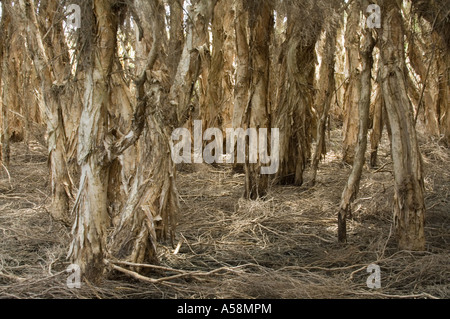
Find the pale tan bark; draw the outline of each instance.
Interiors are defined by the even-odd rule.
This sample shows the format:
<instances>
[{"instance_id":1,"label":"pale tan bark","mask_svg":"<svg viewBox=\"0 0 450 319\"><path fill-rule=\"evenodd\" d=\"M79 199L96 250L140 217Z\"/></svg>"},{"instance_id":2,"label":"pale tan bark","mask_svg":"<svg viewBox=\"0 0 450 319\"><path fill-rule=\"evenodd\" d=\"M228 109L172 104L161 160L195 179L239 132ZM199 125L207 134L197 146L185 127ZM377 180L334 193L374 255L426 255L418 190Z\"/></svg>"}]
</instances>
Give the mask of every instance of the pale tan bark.
<instances>
[{"instance_id":1,"label":"pale tan bark","mask_svg":"<svg viewBox=\"0 0 450 319\"><path fill-rule=\"evenodd\" d=\"M212 52L211 63L208 81L208 87L205 107L207 108L201 112L204 127L209 128L222 128L231 127L232 97L232 87L231 78L233 74L233 68L234 50L232 28L234 20L233 0L219 0L214 9L214 13L212 21Z\"/></svg>"},{"instance_id":2,"label":"pale tan bark","mask_svg":"<svg viewBox=\"0 0 450 319\"><path fill-rule=\"evenodd\" d=\"M52 6L40 8L42 14L45 14L47 9L54 14L48 28L53 28L48 32L52 31L51 35L54 37L54 45L44 42L43 38L36 15L36 9L33 1L29 1L25 7L25 13L28 19L28 27L27 32L29 49L32 53L34 66L41 85L41 90L45 106L45 119L47 123L49 162L51 174L52 204L51 213L54 218L67 224L70 222L69 211L69 199L72 195L71 190L72 186L72 182L67 169L67 164L65 148L65 134L62 110L62 101L64 94L65 82L64 78L66 74L64 71L67 67L63 58L66 50L55 42L61 44L61 37L63 37L62 28L57 26L57 22L53 23L53 19L58 19L55 12L56 8Z\"/></svg>"},{"instance_id":3,"label":"pale tan bark","mask_svg":"<svg viewBox=\"0 0 450 319\"><path fill-rule=\"evenodd\" d=\"M347 78L348 80L345 86L345 90L343 108L344 119L343 130L343 161L352 165L355 153L355 149L358 133L358 105L360 98L360 72L361 64L359 55L360 37L360 23L361 1L353 1L349 8L349 12L345 34L346 64Z\"/></svg>"},{"instance_id":4,"label":"pale tan bark","mask_svg":"<svg viewBox=\"0 0 450 319\"><path fill-rule=\"evenodd\" d=\"M319 71L319 78L316 85L318 90L314 98L315 109L319 112L316 137L317 143L312 158L312 163L311 167L312 173L311 183L314 184L316 178L319 162L322 156L326 154L325 133L327 121L332 100L335 90L335 57L336 47L337 25L336 16L334 19L330 19L324 32L324 37L322 51L322 59Z\"/></svg>"},{"instance_id":5,"label":"pale tan bark","mask_svg":"<svg viewBox=\"0 0 450 319\"><path fill-rule=\"evenodd\" d=\"M244 118L245 128L271 128L269 96L270 45L273 28L273 8L270 1L254 2L249 4L249 56L250 78L248 101L247 107L244 113ZM266 196L269 185L269 176L260 173L261 167L260 158L257 163L249 163L247 159L245 166L245 187L244 198L255 200L255 199ZM246 149L249 150L248 140Z\"/></svg>"},{"instance_id":6,"label":"pale tan bark","mask_svg":"<svg viewBox=\"0 0 450 319\"><path fill-rule=\"evenodd\" d=\"M0 63L1 74L0 75L2 82L0 82L0 87L2 87L1 104L2 104L1 115L2 120L1 122L2 126L0 131L1 137L0 141L1 145L1 156L0 160L5 166L9 166L10 156L9 125L8 109L10 105L10 94L9 92L11 79L10 74L11 72L9 64L10 57L11 35L12 31L11 12L11 5L10 1L5 1L2 5L3 8L1 25L2 30L1 49L1 54L2 59Z\"/></svg>"},{"instance_id":7,"label":"pale tan bark","mask_svg":"<svg viewBox=\"0 0 450 319\"><path fill-rule=\"evenodd\" d=\"M236 52L236 77L234 89L234 101L232 123L233 128L240 128L243 124L243 118L248 99L249 79L250 79L249 68L249 57L248 34L247 27L248 29L248 13L243 6L243 1L237 0L235 3L235 9L236 14L234 24L235 30Z\"/></svg>"},{"instance_id":8,"label":"pale tan bark","mask_svg":"<svg viewBox=\"0 0 450 319\"><path fill-rule=\"evenodd\" d=\"M381 38L381 80L384 99L392 133L391 140L391 146L394 169L394 225L399 248L409 250L425 250L424 220L426 211L424 201L424 184L422 172L422 160L417 141L412 112L411 104L407 94L405 75L404 46L404 33L402 29L402 19L399 6L395 2L384 0L383 5L385 17L382 21Z\"/></svg>"},{"instance_id":9,"label":"pale tan bark","mask_svg":"<svg viewBox=\"0 0 450 319\"><path fill-rule=\"evenodd\" d=\"M343 104L345 93L346 70L345 45L345 23L344 14L342 14L340 18L340 26L337 33L337 38L336 55L335 60L336 62L335 67L336 73L335 71L336 91L334 97L332 101L332 106L330 110L330 116L338 120L343 122Z\"/></svg>"},{"instance_id":10,"label":"pale tan bark","mask_svg":"<svg viewBox=\"0 0 450 319\"><path fill-rule=\"evenodd\" d=\"M424 123L425 131L427 135L436 137L439 136L439 119L438 112L439 84L436 55L436 49L437 36L435 35L430 40L422 39L412 36L407 38L411 40L408 46L408 55L415 72L419 75L421 85L419 98L416 103L422 103L416 106L416 118L423 112ZM422 29L422 32L430 33L430 31Z\"/></svg>"},{"instance_id":11,"label":"pale tan bark","mask_svg":"<svg viewBox=\"0 0 450 319\"><path fill-rule=\"evenodd\" d=\"M5 166L9 166L10 160L10 147L9 124L9 117L8 110L10 103L9 95L10 96L9 90L11 78L9 75L9 68L6 62L8 54L6 54L4 60L2 71L3 72L2 77L3 81L2 102L2 109L1 113L2 119L1 141L2 149L2 156L1 161Z\"/></svg>"},{"instance_id":12,"label":"pale tan bark","mask_svg":"<svg viewBox=\"0 0 450 319\"><path fill-rule=\"evenodd\" d=\"M115 256L137 262L157 262L156 253L156 240L170 238L173 242L177 214L179 209L178 194L175 183L175 168L170 155L170 128L180 127L185 123L190 111L190 103L195 83L200 73L201 53L205 48L205 40L201 33L196 33L196 27L201 27L207 25L211 15L213 2L207 1L198 1L192 4L189 11L191 18L189 22L185 44L174 79L166 79L165 66L169 63L164 52L168 40L163 36L165 28L164 19L164 8L160 0L149 2L137 0L134 5L138 10L144 33L143 42L151 43L149 57L153 52L160 52L156 60L155 69L149 73L151 77L145 86L140 86L139 90L148 97L148 104L152 107L146 109L145 124L139 146L139 157L136 174L131 182L128 198L116 229L112 237L111 251ZM149 47L142 47L143 52L148 52ZM150 70L153 65L146 65Z\"/></svg>"},{"instance_id":13,"label":"pale tan bark","mask_svg":"<svg viewBox=\"0 0 450 319\"><path fill-rule=\"evenodd\" d=\"M377 166L378 152L378 148L382 137L383 127L386 120L386 116L383 105L384 103L382 97L381 87L378 81L374 83L374 88L373 101L371 105L372 109L372 129L370 137L371 146L371 150L370 163L371 168L375 168Z\"/></svg>"},{"instance_id":14,"label":"pale tan bark","mask_svg":"<svg viewBox=\"0 0 450 319\"><path fill-rule=\"evenodd\" d=\"M315 44L319 37L322 27L320 22L305 25L301 22L308 17L308 12L294 6L288 8L286 40L283 45L282 60L282 69L280 82L281 88L278 103L275 114L274 126L280 129L280 164L276 179L281 184L303 185L303 173L311 156L311 128L314 127L312 112L315 63Z\"/></svg>"},{"instance_id":15,"label":"pale tan bark","mask_svg":"<svg viewBox=\"0 0 450 319\"><path fill-rule=\"evenodd\" d=\"M209 49L207 43L207 34L206 29L211 18L214 6L216 1L198 0L192 2L190 13L190 25L188 29L183 50L173 84L170 89L169 100L173 107L169 116L174 116L170 121L179 127L186 122L189 114L191 103L191 99L195 84L199 77L202 71L202 62Z\"/></svg>"},{"instance_id":16,"label":"pale tan bark","mask_svg":"<svg viewBox=\"0 0 450 319\"><path fill-rule=\"evenodd\" d=\"M367 137L369 121L369 116L371 92L371 75L373 63L372 53L375 43L370 30L366 29L362 31L364 37L361 42L361 46L360 53L362 65L360 81L361 81L361 95L359 103L359 130L352 170L342 194L338 217L338 238L339 242L347 242L346 220L348 215L351 214L351 204L357 196L359 189L359 185L365 160L365 155L367 144Z\"/></svg>"},{"instance_id":17,"label":"pale tan bark","mask_svg":"<svg viewBox=\"0 0 450 319\"><path fill-rule=\"evenodd\" d=\"M172 160L166 156L170 153L169 143L162 130L162 122L154 123L155 112L148 113L143 109L144 113L140 114L140 118L145 124L142 130L142 135L136 151L136 170L129 187L127 197L120 215L117 226L113 234L110 246L112 254L118 258L140 263L145 262L157 263L156 248L157 237L156 228L161 225L167 228L174 225L173 221L163 218L177 213L177 208L163 202L157 202L158 197L163 191L168 169L161 164ZM139 66L138 73L145 74L156 64L165 63L162 59L163 54L157 54L159 50L163 52L167 41L161 32L165 28L163 18L163 7L161 1L146 2L138 0L134 3L144 33L138 44L137 58L148 62ZM138 84L138 103L143 103L142 98L146 94L150 97L144 102L156 109L161 108L162 92L165 85L164 78L158 76L161 69L144 77L150 76L149 81ZM175 180L170 180L173 185ZM148 63L149 59L154 62Z\"/></svg>"},{"instance_id":18,"label":"pale tan bark","mask_svg":"<svg viewBox=\"0 0 450 319\"><path fill-rule=\"evenodd\" d=\"M170 58L168 62L169 70L169 76L172 80L177 70L178 64L180 60L184 45L184 39L183 22L184 14L183 10L184 0L178 1L169 1L170 13L170 39L169 43L168 52L170 52Z\"/></svg>"},{"instance_id":19,"label":"pale tan bark","mask_svg":"<svg viewBox=\"0 0 450 319\"><path fill-rule=\"evenodd\" d=\"M440 109L440 131L443 137L443 143L450 147L450 86L450 53L449 55L450 50L443 50L443 52L437 57L438 61L439 78L441 79L440 84L440 97L439 101Z\"/></svg>"},{"instance_id":20,"label":"pale tan bark","mask_svg":"<svg viewBox=\"0 0 450 319\"><path fill-rule=\"evenodd\" d=\"M89 280L97 283L104 270L103 260L106 255L106 244L107 228L110 223L107 209L108 167L107 156L105 148L105 140L107 132L107 109L110 102L110 82L116 45L116 35L118 24L117 17L111 10L112 1L106 0L94 0L90 27L93 32L86 36L90 44L85 53L84 59L86 63L83 108L80 122L78 148L78 162L81 168L81 175L79 188L74 209L76 217L72 232L73 238L69 253L71 261L79 265L83 275Z\"/></svg>"}]
</instances>

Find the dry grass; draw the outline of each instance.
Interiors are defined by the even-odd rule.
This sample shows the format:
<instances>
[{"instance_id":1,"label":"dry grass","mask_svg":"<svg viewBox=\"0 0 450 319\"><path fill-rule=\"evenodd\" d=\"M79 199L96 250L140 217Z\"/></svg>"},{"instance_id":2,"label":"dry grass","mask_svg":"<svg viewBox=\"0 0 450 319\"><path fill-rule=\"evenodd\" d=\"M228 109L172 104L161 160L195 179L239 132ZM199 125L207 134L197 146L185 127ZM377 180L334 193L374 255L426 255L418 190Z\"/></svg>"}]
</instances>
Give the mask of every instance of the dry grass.
<instances>
[{"instance_id":1,"label":"dry grass","mask_svg":"<svg viewBox=\"0 0 450 319\"><path fill-rule=\"evenodd\" d=\"M338 131L333 131L329 154L321 164L316 185L312 187L272 186L267 200L251 202L241 199L243 188L243 176L233 172L230 168L202 165L185 167L178 173L178 184L182 205L177 236L178 241L177 254L170 245L160 245L161 269L154 269L147 275L153 279L161 279L157 283L143 282L119 273L113 273L98 288L85 282L81 289L67 289L66 284L67 275L64 271L68 264L65 257L70 238L69 230L51 221L45 209L48 204L47 169L43 149L33 149L34 158L25 157L23 145L15 144L9 180L5 171L0 174L0 297L11 298L413 298L450 298L449 214L450 208L450 151L433 142L422 142L421 147L424 154L427 214L426 234L428 249L424 252L398 251L391 230L393 186L392 168L386 140L380 152L380 169L374 170L364 169L359 197L353 205L353 217L348 223L349 244L343 245L336 243L336 215L341 193L350 169L339 161L340 136ZM371 290L366 287L367 265L377 263L381 268L382 289Z\"/></svg>"}]
</instances>

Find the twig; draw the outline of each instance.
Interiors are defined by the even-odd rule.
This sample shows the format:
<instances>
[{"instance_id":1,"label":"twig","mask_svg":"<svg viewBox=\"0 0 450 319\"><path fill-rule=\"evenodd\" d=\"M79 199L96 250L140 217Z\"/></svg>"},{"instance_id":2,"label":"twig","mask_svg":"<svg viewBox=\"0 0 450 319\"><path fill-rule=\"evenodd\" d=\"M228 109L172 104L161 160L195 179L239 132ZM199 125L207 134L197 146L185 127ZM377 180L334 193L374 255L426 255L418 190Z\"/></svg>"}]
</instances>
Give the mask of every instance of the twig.
<instances>
[{"instance_id":1,"label":"twig","mask_svg":"<svg viewBox=\"0 0 450 319\"><path fill-rule=\"evenodd\" d=\"M108 260L104 260L106 264L111 266L114 269L124 273L136 279L140 280L154 284L158 284L163 282L185 277L203 277L212 275L217 273L223 271L235 272L236 269L242 268L250 265L253 266L253 264L247 264L235 267L224 267L218 268L208 272L204 272L196 271L193 272L178 270L180 273L176 275L169 276L156 279L140 275L139 273L129 270L119 266L115 265L114 262ZM177 271L177 270L171 269L171 271Z\"/></svg>"},{"instance_id":2,"label":"twig","mask_svg":"<svg viewBox=\"0 0 450 319\"><path fill-rule=\"evenodd\" d=\"M377 173L384 169L386 166L392 164L392 162L388 162L386 163L381 166L381 167L374 171L374 173Z\"/></svg>"},{"instance_id":3,"label":"twig","mask_svg":"<svg viewBox=\"0 0 450 319\"><path fill-rule=\"evenodd\" d=\"M1 164L2 166L5 170L8 176L8 181L10 185L11 190L13 187L11 181L11 177L9 172L6 166L2 163Z\"/></svg>"},{"instance_id":4,"label":"twig","mask_svg":"<svg viewBox=\"0 0 450 319\"><path fill-rule=\"evenodd\" d=\"M157 265L147 264L136 263L123 261L109 261L114 264L130 266L134 267L138 267L155 269L160 270L177 272L181 273L185 273L185 271Z\"/></svg>"},{"instance_id":5,"label":"twig","mask_svg":"<svg viewBox=\"0 0 450 319\"><path fill-rule=\"evenodd\" d=\"M104 299L95 291L95 287L85 278L84 279L85 281L91 290L95 295L97 298L101 300L102 299Z\"/></svg>"}]
</instances>

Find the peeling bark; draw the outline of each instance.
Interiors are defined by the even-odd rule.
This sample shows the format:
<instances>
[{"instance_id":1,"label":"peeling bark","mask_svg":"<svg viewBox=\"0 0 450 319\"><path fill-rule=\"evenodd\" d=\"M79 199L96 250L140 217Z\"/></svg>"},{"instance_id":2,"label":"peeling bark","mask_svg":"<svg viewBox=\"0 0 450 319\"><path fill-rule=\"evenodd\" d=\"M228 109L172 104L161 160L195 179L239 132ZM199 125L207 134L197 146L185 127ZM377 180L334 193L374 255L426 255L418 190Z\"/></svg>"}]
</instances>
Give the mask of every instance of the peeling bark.
<instances>
[{"instance_id":1,"label":"peeling bark","mask_svg":"<svg viewBox=\"0 0 450 319\"><path fill-rule=\"evenodd\" d=\"M270 114L269 93L270 47L271 38L273 31L273 9L270 1L257 2L253 1L249 4L249 28L250 32L249 37L249 56L250 78L247 109L244 112L244 128L271 128ZM266 196L269 185L269 176L260 173L261 167L260 159L255 163L249 163L248 156L245 165L245 185L244 198L255 200L255 199ZM249 142L246 140L246 149L249 150ZM270 135L267 137L270 142Z\"/></svg>"},{"instance_id":2,"label":"peeling bark","mask_svg":"<svg viewBox=\"0 0 450 319\"><path fill-rule=\"evenodd\" d=\"M8 111L9 103L9 88L11 80L10 75L10 71L8 63L10 59L10 55L11 37L12 27L10 11L11 5L10 1L5 1L2 5L3 10L1 24L2 34L1 45L0 50L1 48L0 56L2 57L0 69L1 71L0 78L4 83L0 82L0 87L3 88L1 97L2 103L1 115L2 119L2 125L0 133L1 137L0 141L1 145L1 156L0 160L4 165L8 166L10 161L10 151Z\"/></svg>"},{"instance_id":3,"label":"peeling bark","mask_svg":"<svg viewBox=\"0 0 450 319\"><path fill-rule=\"evenodd\" d=\"M150 44L149 60L154 52L160 52L154 60L155 64L149 62L143 70L147 80L144 85L138 85L138 104L144 96L149 108L143 109L139 117L145 119L140 140L136 173L131 183L127 201L121 214L119 223L114 232L110 245L112 254L116 257L139 263L146 262L157 263L156 241L169 238L173 242L177 216L179 208L178 193L175 183L176 174L170 153L170 130L174 127L180 127L185 123L190 111L190 105L195 83L200 73L201 55L205 47L204 37L195 28L207 25L214 3L204 0L194 2L190 8L190 19L183 51L173 80L168 77L165 70L170 62L163 53L167 45L167 40L164 36L164 8L160 0L149 2L138 0L135 3L141 21L144 34L142 41ZM138 53L144 55L148 47L141 47L144 53ZM154 64L156 69L151 70ZM151 13L148 17L143 15ZM137 117L134 122L139 122Z\"/></svg>"},{"instance_id":4,"label":"peeling bark","mask_svg":"<svg viewBox=\"0 0 450 319\"><path fill-rule=\"evenodd\" d=\"M169 70L169 78L174 80L174 76L177 70L178 64L180 60L182 52L184 45L183 16L183 10L184 0L178 1L169 1L170 13L170 33L169 52L171 52L170 58L168 62Z\"/></svg>"},{"instance_id":5,"label":"peeling bark","mask_svg":"<svg viewBox=\"0 0 450 319\"><path fill-rule=\"evenodd\" d=\"M234 19L233 0L219 0L214 9L214 13L212 23L212 34L213 38L211 63L208 81L208 87L205 107L207 108L201 112L204 127L211 128L221 128L231 127L232 95L232 86L231 79L233 72L233 68L234 48L232 44L234 39L231 26L232 26Z\"/></svg>"},{"instance_id":6,"label":"peeling bark","mask_svg":"<svg viewBox=\"0 0 450 319\"><path fill-rule=\"evenodd\" d=\"M235 10L236 14L234 23L235 29L236 51L236 62L237 66L236 73L236 78L234 90L234 103L232 123L233 128L240 128L243 124L244 113L248 99L248 91L250 82L249 65L249 57L248 34L247 28L248 24L248 13L243 6L243 1L237 0L235 3Z\"/></svg>"},{"instance_id":7,"label":"peeling bark","mask_svg":"<svg viewBox=\"0 0 450 319\"><path fill-rule=\"evenodd\" d=\"M303 173L311 156L312 127L314 126L312 112L315 65L315 45L322 29L322 23L318 21L304 25L307 14L302 8L294 6L288 9L286 39L283 45L282 60L282 70L280 82L282 86L275 114L274 127L280 128L280 166L276 178L280 184L303 185Z\"/></svg>"},{"instance_id":8,"label":"peeling bark","mask_svg":"<svg viewBox=\"0 0 450 319\"><path fill-rule=\"evenodd\" d=\"M360 82L360 73L361 63L359 55L360 39L360 23L361 1L355 1L350 5L345 36L346 62L347 65L346 70L348 72L347 76L348 80L345 86L344 102L343 109L344 116L343 135L343 161L349 164L353 164L353 159L355 155L355 148L358 136L358 120L359 116L358 111L358 107L361 91Z\"/></svg>"},{"instance_id":9,"label":"peeling bark","mask_svg":"<svg viewBox=\"0 0 450 319\"><path fill-rule=\"evenodd\" d=\"M417 103L421 103L421 105L417 105L416 118L423 111L425 130L429 135L435 137L439 136L439 121L438 110L439 88L439 81L437 75L436 47L434 43L437 42L436 35L432 36L431 43L422 43L421 39L415 39L413 35L409 37L410 41L408 48L408 55L415 72L419 75L422 86L420 96ZM425 49L431 49L432 52L426 53Z\"/></svg>"},{"instance_id":10,"label":"peeling bark","mask_svg":"<svg viewBox=\"0 0 450 319\"><path fill-rule=\"evenodd\" d=\"M326 126L333 95L335 91L335 56L337 40L336 38L338 27L332 23L327 23L327 27L325 31L323 44L322 59L321 65L319 71L319 78L316 86L318 90L315 95L314 102L316 109L320 112L318 121L316 138L317 142L312 159L312 163L311 167L312 173L311 184L315 183L319 162L322 156L326 154L326 147L325 140ZM330 22L332 21L330 17Z\"/></svg>"},{"instance_id":11,"label":"peeling bark","mask_svg":"<svg viewBox=\"0 0 450 319\"><path fill-rule=\"evenodd\" d=\"M62 109L62 100L67 93L66 89L66 85L64 77L67 73L64 57L64 52L68 52L61 45L63 34L62 28L55 23L51 22L48 28L52 28L53 43L44 40L41 32L36 14L36 9L33 1L28 1L25 5L25 13L28 20L27 39L34 66L41 85L41 89L45 106L45 119L47 124L49 163L51 174L52 203L51 214L53 218L68 225L70 223L69 208L69 200L72 196L72 182L68 172L65 145L66 140ZM58 19L55 5L53 2L53 6L40 8L43 15L48 9L52 14L52 21Z\"/></svg>"},{"instance_id":12,"label":"peeling bark","mask_svg":"<svg viewBox=\"0 0 450 319\"><path fill-rule=\"evenodd\" d=\"M394 201L394 225L399 248L409 250L425 250L424 222L426 211L424 201L424 182L422 172L422 160L417 141L412 112L411 104L407 94L405 75L404 46L404 33L402 27L402 18L397 3L385 0L383 4L385 15L382 23L381 36L381 80L384 99L392 133L391 140L391 146L394 169L395 190Z\"/></svg>"},{"instance_id":13,"label":"peeling bark","mask_svg":"<svg viewBox=\"0 0 450 319\"><path fill-rule=\"evenodd\" d=\"M351 213L350 206L358 194L360 181L365 160L365 155L367 144L367 137L369 121L369 116L371 92L371 75L373 63L372 53L375 43L370 30L363 30L362 48L360 51L362 65L360 81L361 81L361 97L358 105L359 111L359 130L352 170L342 194L338 217L338 238L339 242L347 242L346 222L347 216Z\"/></svg>"},{"instance_id":14,"label":"peeling bark","mask_svg":"<svg viewBox=\"0 0 450 319\"><path fill-rule=\"evenodd\" d=\"M107 199L109 164L105 147L105 141L107 134L107 112L110 101L110 83L116 45L116 36L118 25L117 17L112 10L113 1L105 0L94 0L90 27L93 32L87 35L88 41L92 41L87 48L84 56L86 64L85 75L83 108L80 121L78 148L78 162L81 168L80 184L74 208L76 218L72 232L74 237L69 252L69 256L73 262L79 265L84 276L90 281L98 282L104 270L103 260L106 254L106 230L110 223L108 214Z\"/></svg>"},{"instance_id":15,"label":"peeling bark","mask_svg":"<svg viewBox=\"0 0 450 319\"><path fill-rule=\"evenodd\" d=\"M377 81L374 85L374 92L373 102L371 106L373 107L371 125L372 123L372 129L370 137L371 146L370 165L371 168L375 168L377 166L378 150L379 144L381 141L384 124L386 121L386 112L385 112L380 83Z\"/></svg>"}]
</instances>

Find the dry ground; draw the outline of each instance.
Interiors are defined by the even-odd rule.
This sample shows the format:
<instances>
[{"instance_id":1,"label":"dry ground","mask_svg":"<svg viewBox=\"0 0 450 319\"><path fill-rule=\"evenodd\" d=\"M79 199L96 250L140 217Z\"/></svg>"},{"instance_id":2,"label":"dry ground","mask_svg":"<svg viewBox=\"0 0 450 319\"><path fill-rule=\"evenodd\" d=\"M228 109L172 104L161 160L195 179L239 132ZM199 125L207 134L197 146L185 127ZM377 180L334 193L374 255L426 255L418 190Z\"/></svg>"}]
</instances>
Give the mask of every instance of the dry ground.
<instances>
[{"instance_id":1,"label":"dry ground","mask_svg":"<svg viewBox=\"0 0 450 319\"><path fill-rule=\"evenodd\" d=\"M2 166L0 174L0 298L414 298L450 298L450 169L450 151L434 142L421 142L421 148L424 153L427 213L426 222L427 250L423 252L398 251L391 230L393 186L392 166L386 140L379 154L380 168L373 170L365 168L359 197L353 206L353 217L349 222L349 242L345 246L336 242L336 215L341 193L350 169L339 160L340 134L337 130L332 132L328 155L321 164L316 185L312 187L273 186L266 201L249 202L240 198L243 190L243 175L235 173L228 167L202 165L182 167L178 176L178 185L182 207L175 245L179 247L176 254L169 243L159 245L161 265L168 268L149 274L153 278L164 278L158 283L147 283L119 274L110 275L99 287L84 282L81 289L68 289L66 285L68 263L65 258L70 240L70 230L52 221L46 210L49 204L48 174L45 149L33 143L28 152L23 144L14 144L9 175ZM373 262L381 267L381 289L371 290L366 287L367 266ZM170 275L179 275L168 280Z\"/></svg>"}]
</instances>

